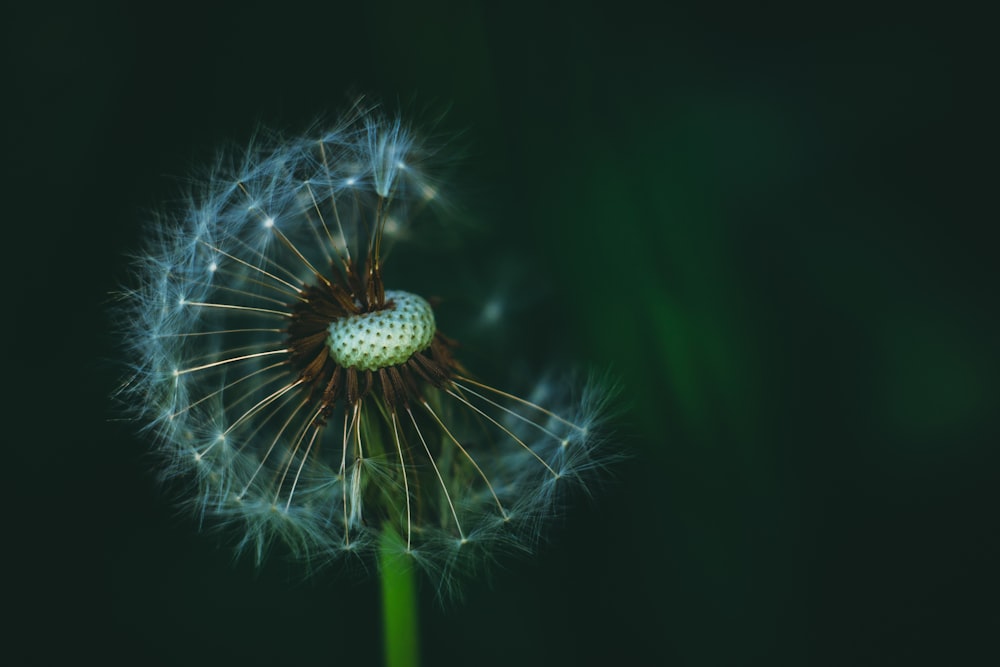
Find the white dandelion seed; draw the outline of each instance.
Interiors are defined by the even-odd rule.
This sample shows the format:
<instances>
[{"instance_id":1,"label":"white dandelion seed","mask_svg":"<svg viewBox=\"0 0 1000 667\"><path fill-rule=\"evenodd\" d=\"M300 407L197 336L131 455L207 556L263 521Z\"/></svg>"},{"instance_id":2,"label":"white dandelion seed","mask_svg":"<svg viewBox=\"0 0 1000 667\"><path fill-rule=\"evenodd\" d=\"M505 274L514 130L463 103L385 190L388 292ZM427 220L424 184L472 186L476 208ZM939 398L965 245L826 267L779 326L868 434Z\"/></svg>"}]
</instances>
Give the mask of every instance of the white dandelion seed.
<instances>
[{"instance_id":1,"label":"white dandelion seed","mask_svg":"<svg viewBox=\"0 0 1000 667\"><path fill-rule=\"evenodd\" d=\"M127 291L123 319L132 374L121 396L155 434L167 477L194 481L189 501L205 524L236 527L239 547L260 561L276 539L305 561L325 563L348 554L366 555L390 533L401 551L449 585L453 575L502 549L532 549L546 521L561 510L564 487L585 484L608 459L599 436L608 390L594 381L565 391L541 381L529 400L479 381L456 360L456 343L437 329L433 309L423 297L383 283L383 263L389 237L412 219L413 208L438 197L439 188L421 169L422 145L402 121L363 110L328 132L291 141L260 141L235 162L221 161L179 217L156 221L148 247L136 261L137 287Z\"/></svg>"}]
</instances>

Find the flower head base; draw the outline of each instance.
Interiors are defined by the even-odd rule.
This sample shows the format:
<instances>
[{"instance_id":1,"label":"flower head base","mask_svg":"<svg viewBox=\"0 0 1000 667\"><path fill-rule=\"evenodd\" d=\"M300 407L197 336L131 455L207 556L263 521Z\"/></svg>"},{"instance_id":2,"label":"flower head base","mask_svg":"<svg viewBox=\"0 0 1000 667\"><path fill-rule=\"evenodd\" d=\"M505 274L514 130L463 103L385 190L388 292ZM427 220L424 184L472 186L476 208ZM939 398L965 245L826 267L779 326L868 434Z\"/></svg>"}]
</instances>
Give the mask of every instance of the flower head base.
<instances>
[{"instance_id":1,"label":"flower head base","mask_svg":"<svg viewBox=\"0 0 1000 667\"><path fill-rule=\"evenodd\" d=\"M331 361L339 366L367 371L377 371L381 369L405 364L417 352L422 352L430 346L436 333L435 320L431 306L422 297L402 291L386 291L386 303L378 310L334 319L329 325L327 342Z\"/></svg>"},{"instance_id":2,"label":"flower head base","mask_svg":"<svg viewBox=\"0 0 1000 667\"><path fill-rule=\"evenodd\" d=\"M455 358L457 343L437 330L432 306L421 296L384 287L383 258L393 232L408 223L439 189L419 166L426 152L402 122L360 111L330 131L314 137L253 145L235 165L218 165L180 218L161 221L147 250L137 261L139 286L129 292L123 321L135 371L121 393L155 432L167 461L166 476L194 481L190 502L206 521L239 528L240 546L260 559L276 537L306 561L325 562L350 553L360 554L394 534L401 553L445 577L501 547L530 548L539 537L541 524L558 510L564 485L581 482L605 461L596 432L608 392L591 382L573 397L542 381L531 397L518 397L474 379Z\"/></svg>"}]
</instances>

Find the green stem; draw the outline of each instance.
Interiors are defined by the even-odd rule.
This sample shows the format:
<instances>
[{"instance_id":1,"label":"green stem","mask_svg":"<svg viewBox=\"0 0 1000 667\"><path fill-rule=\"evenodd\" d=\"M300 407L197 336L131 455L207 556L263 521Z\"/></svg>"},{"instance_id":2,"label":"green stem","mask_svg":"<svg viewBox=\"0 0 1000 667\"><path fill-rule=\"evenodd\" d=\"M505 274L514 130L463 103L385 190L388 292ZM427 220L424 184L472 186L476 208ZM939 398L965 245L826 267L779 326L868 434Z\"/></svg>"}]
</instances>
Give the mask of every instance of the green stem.
<instances>
[{"instance_id":1,"label":"green stem","mask_svg":"<svg viewBox=\"0 0 1000 667\"><path fill-rule=\"evenodd\" d=\"M382 589L383 630L386 667L419 667L418 618L416 583L416 573L412 563L401 553L399 537L391 527L386 526L381 540L379 560Z\"/></svg>"}]
</instances>

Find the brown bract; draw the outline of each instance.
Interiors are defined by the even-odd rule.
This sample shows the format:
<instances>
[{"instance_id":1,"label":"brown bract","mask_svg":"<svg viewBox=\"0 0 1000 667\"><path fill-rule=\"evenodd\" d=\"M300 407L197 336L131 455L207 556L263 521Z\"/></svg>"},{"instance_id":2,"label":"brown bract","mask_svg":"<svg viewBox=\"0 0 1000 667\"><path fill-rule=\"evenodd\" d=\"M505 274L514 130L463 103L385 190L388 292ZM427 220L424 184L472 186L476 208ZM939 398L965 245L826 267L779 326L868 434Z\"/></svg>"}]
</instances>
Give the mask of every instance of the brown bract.
<instances>
[{"instance_id":1,"label":"brown bract","mask_svg":"<svg viewBox=\"0 0 1000 667\"><path fill-rule=\"evenodd\" d=\"M387 299L377 258L369 254L362 271L356 271L351 260L342 258L343 266L331 261L329 276L318 275L316 283L305 288L292 308L286 342L291 364L298 372L300 380L310 385L310 400L317 404L324 424L340 399L350 406L355 405L377 390L391 414L423 400L423 386L430 385L440 388L450 384L456 372L465 372L451 353L458 343L436 330L430 345L414 354L403 363L370 370L342 366L332 357L327 340L329 325L336 320L395 308L395 301Z\"/></svg>"}]
</instances>

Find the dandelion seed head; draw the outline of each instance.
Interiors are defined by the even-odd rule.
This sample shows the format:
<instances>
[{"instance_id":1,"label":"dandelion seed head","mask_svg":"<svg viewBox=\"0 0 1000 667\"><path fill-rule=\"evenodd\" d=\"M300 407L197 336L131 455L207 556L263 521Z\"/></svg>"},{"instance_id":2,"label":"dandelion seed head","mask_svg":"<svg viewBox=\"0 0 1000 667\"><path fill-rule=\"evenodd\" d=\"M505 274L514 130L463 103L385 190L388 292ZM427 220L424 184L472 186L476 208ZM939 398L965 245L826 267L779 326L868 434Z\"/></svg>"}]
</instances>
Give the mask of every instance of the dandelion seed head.
<instances>
[{"instance_id":1,"label":"dandelion seed head","mask_svg":"<svg viewBox=\"0 0 1000 667\"><path fill-rule=\"evenodd\" d=\"M458 361L459 344L440 330L430 301L406 290L405 276L385 285L389 246L410 237L408 230L439 197L439 185L428 166L434 152L407 124L376 109L356 109L332 128L291 139L261 132L244 151L224 153L187 196L187 207L152 222L146 247L134 260L135 284L125 290L120 316L128 375L118 396L155 440L163 477L183 486L179 494L203 526L235 533L237 550L261 563L276 544L313 567L352 557L369 558L376 544L397 543L399 553L436 578L441 591L454 592L457 581L505 552L529 552L543 537L545 524L562 511L568 489L588 486L609 460L601 427L607 415L608 385L598 381L555 383L543 378L523 397L480 380ZM487 300L469 316L498 325L504 320L502 303Z\"/></svg>"}]
</instances>

